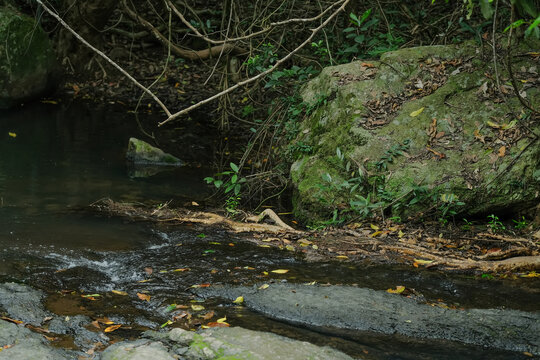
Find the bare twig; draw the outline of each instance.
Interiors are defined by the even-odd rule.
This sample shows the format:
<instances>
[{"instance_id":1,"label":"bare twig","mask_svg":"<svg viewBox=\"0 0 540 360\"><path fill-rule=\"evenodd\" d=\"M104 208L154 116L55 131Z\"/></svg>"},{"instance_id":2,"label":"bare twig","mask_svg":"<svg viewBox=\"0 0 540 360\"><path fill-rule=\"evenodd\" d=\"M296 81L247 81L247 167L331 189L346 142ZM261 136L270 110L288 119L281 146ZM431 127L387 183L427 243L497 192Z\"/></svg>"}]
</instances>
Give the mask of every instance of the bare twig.
<instances>
[{"instance_id":1,"label":"bare twig","mask_svg":"<svg viewBox=\"0 0 540 360\"><path fill-rule=\"evenodd\" d=\"M240 87L258 80L273 72L274 71L285 62L295 55L298 51L311 42L315 35L322 29L335 17L342 11L344 10L346 6L351 0L344 0L339 8L335 11L323 22L316 28L312 29L312 33L305 41L296 48L290 52L284 57L279 60L271 67L257 75L236 84L216 94L171 115L164 121L158 124L159 127L189 112L218 98L235 90Z\"/></svg>"},{"instance_id":2,"label":"bare twig","mask_svg":"<svg viewBox=\"0 0 540 360\"><path fill-rule=\"evenodd\" d=\"M65 28L71 33L80 41L86 46L90 48L94 52L103 58L141 89L151 97L164 111L169 117L172 116L170 112L160 99L150 90L140 83L121 67L101 51L96 48L89 43L69 26L58 14L54 12L48 7L40 0L35 1L48 13L54 18Z\"/></svg>"},{"instance_id":3,"label":"bare twig","mask_svg":"<svg viewBox=\"0 0 540 360\"><path fill-rule=\"evenodd\" d=\"M170 0L167 0L167 2L181 21L197 36L212 44L218 45L219 44L223 44L227 42L234 42L242 40L246 40L253 37L263 34L271 30L276 27L299 22L312 22L323 17L323 16L333 8L347 0L340 0L334 3L322 12L316 16L311 18L298 18L288 19L283 21L270 23L269 26L263 29L244 36L222 40L214 40L209 38L203 34L198 31L183 15L174 5Z\"/></svg>"}]
</instances>

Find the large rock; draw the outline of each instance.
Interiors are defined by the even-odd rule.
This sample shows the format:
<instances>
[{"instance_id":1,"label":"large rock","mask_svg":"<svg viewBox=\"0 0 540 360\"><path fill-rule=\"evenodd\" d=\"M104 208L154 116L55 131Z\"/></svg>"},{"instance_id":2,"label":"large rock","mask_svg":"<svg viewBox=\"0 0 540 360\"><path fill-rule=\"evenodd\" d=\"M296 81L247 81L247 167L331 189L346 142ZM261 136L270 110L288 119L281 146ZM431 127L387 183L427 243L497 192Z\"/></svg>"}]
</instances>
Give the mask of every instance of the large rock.
<instances>
[{"instance_id":1,"label":"large rock","mask_svg":"<svg viewBox=\"0 0 540 360\"><path fill-rule=\"evenodd\" d=\"M233 328L214 328L201 331L197 333L177 328L165 333L150 331L144 333L148 340L127 341L115 344L106 349L102 355L102 360L130 360L141 359L166 360L178 358L189 360L233 359L240 360L256 359L261 360L302 360L306 359L319 360L347 360L352 359L348 355L328 347L320 347L312 344L291 339L270 333L256 331L235 327Z\"/></svg>"},{"instance_id":2,"label":"large rock","mask_svg":"<svg viewBox=\"0 0 540 360\"><path fill-rule=\"evenodd\" d=\"M24 327L0 320L0 345L1 343L0 359L21 360L26 360L30 359L34 360L69 359L77 358L76 353L69 354L66 352L49 346L44 337L31 331Z\"/></svg>"},{"instance_id":3,"label":"large rock","mask_svg":"<svg viewBox=\"0 0 540 360\"><path fill-rule=\"evenodd\" d=\"M57 86L59 78L59 68L52 47L46 34L33 18L23 15L8 7L0 7L0 109L5 109L43 95L52 90Z\"/></svg>"},{"instance_id":4,"label":"large rock","mask_svg":"<svg viewBox=\"0 0 540 360\"><path fill-rule=\"evenodd\" d=\"M520 352L528 352L540 356L540 314L513 310L489 309L480 309L458 310L432 306L420 303L410 298L386 292L348 286L318 286L291 284L272 284L269 288L224 286L202 289L197 293L204 297L217 296L233 300L240 296L244 297L244 305L271 318L298 325L366 331L387 334L398 334L421 339L432 339L449 340L491 348Z\"/></svg>"},{"instance_id":5,"label":"large rock","mask_svg":"<svg viewBox=\"0 0 540 360\"><path fill-rule=\"evenodd\" d=\"M370 193L370 202L384 202L397 215L417 214L428 209L440 216L455 210L462 210L467 213L489 213L505 210L532 208L540 199L540 142L535 140L531 130L539 134L540 122L531 118L515 96L504 66L499 66L500 80L505 94L503 99L496 89L494 74L490 64L481 60L482 55L476 45L468 43L459 45L410 48L384 54L380 61L358 62L325 68L319 76L304 87L302 96L311 113L299 126L298 135L288 148L298 150L290 171L294 186L294 212L297 217L308 222L327 217L336 209L348 209L351 200L360 200L356 195L366 197ZM512 65L522 96L536 109L540 108L540 70L532 57L522 57ZM360 202L355 205L361 214L367 213L370 207ZM529 45L524 48L538 48L538 44Z\"/></svg>"},{"instance_id":6,"label":"large rock","mask_svg":"<svg viewBox=\"0 0 540 360\"><path fill-rule=\"evenodd\" d=\"M183 165L181 160L170 154L164 152L160 149L153 146L141 140L131 137L129 141L127 153L127 159L136 165L156 165L160 166L164 165L175 166L179 166Z\"/></svg>"}]
</instances>

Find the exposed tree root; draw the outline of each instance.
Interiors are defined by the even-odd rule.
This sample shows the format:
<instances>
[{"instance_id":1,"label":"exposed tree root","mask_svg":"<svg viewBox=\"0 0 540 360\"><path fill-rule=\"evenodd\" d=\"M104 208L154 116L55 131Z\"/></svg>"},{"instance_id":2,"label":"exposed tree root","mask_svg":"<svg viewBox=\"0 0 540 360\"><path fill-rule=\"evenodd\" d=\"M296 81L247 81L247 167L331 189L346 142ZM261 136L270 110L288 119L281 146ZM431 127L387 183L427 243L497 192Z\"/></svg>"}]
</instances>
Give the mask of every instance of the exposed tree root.
<instances>
[{"instance_id":1,"label":"exposed tree root","mask_svg":"<svg viewBox=\"0 0 540 360\"><path fill-rule=\"evenodd\" d=\"M235 233L248 233L248 241L267 246L274 246L305 253L308 260L319 261L333 259L352 261L366 259L385 261L392 260L417 266L450 270L488 272L492 273L513 271L540 270L540 244L532 239L511 237L500 235L484 233L477 234L474 238L465 238L447 239L440 237L422 236L422 230L409 231L407 236L392 235L390 230L386 236L375 236L372 229L340 229L322 232L310 232L296 230L284 223L274 211L267 209L259 215L246 218L246 222L235 221L221 215L209 212L195 211L187 209L170 209L166 205L159 208L151 208L134 204L118 203L106 198L91 205L101 211L106 211L112 214L140 220L171 224L192 223L225 228ZM275 225L259 223L266 217L274 221Z\"/></svg>"}]
</instances>

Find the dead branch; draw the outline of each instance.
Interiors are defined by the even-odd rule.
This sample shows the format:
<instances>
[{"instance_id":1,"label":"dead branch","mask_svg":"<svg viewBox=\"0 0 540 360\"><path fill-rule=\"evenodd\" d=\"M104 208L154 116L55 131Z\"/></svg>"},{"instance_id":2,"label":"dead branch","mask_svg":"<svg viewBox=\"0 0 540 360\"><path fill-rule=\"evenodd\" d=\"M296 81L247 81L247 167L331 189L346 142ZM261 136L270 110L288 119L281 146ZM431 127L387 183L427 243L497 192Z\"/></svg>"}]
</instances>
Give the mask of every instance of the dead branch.
<instances>
[{"instance_id":1,"label":"dead branch","mask_svg":"<svg viewBox=\"0 0 540 360\"><path fill-rule=\"evenodd\" d=\"M278 226L279 226L284 229L294 231L294 229L281 220L279 217L273 210L269 209L266 209L257 216L251 217L246 220L257 222L257 223L261 221L266 217L268 217L273 220L276 224Z\"/></svg>"},{"instance_id":2,"label":"dead branch","mask_svg":"<svg viewBox=\"0 0 540 360\"><path fill-rule=\"evenodd\" d=\"M281 66L285 62L294 56L298 51L311 42L315 35L329 23L334 18L341 12L342 12L351 0L344 0L341 6L335 11L323 22L316 28L311 30L312 32L310 36L302 43L298 47L291 51L285 56L279 60L271 67L255 76L238 83L220 92L197 103L182 110L177 112L158 124L159 127L189 112L214 100L239 88L240 87L256 81L271 73Z\"/></svg>"},{"instance_id":3,"label":"dead branch","mask_svg":"<svg viewBox=\"0 0 540 360\"><path fill-rule=\"evenodd\" d=\"M170 48L172 52L176 55L186 59L195 61L198 60L203 60L224 53L231 53L240 54L247 53L247 50L243 49L232 44L224 44L206 49L200 50L183 49L169 41L161 32L148 21L131 9L127 4L126 0L122 0L122 5L127 15L147 29L156 39L164 45Z\"/></svg>"},{"instance_id":4,"label":"dead branch","mask_svg":"<svg viewBox=\"0 0 540 360\"><path fill-rule=\"evenodd\" d=\"M126 71L102 52L90 44L69 26L58 14L54 12L44 4L42 0L36 0L39 5L48 13L54 18L65 28L71 33L80 41L94 52L103 58L119 71L137 86L141 89L153 99L164 111L168 116L172 116L168 109L155 94L139 82L134 78Z\"/></svg>"},{"instance_id":5,"label":"dead branch","mask_svg":"<svg viewBox=\"0 0 540 360\"><path fill-rule=\"evenodd\" d=\"M288 19L283 21L270 23L267 27L263 29L244 36L233 38L227 38L224 40L214 40L209 38L203 34L198 31L184 16L174 5L170 0L165 0L168 4L173 10L180 20L197 36L212 44L218 45L219 44L223 44L229 42L235 42L252 38L270 31L279 26L287 25L293 23L301 23L312 22L317 20L321 18L328 12L333 8L341 3L346 0L340 0L327 7L324 11L320 13L316 16L311 18L298 18Z\"/></svg>"}]
</instances>

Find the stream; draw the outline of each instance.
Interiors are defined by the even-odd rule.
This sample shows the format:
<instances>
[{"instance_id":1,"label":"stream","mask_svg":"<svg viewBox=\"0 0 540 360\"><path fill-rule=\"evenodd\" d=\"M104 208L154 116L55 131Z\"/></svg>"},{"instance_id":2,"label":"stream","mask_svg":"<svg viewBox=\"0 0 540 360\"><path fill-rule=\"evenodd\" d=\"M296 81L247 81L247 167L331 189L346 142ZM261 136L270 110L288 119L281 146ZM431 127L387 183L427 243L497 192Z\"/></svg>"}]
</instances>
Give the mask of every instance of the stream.
<instances>
[{"instance_id":1,"label":"stream","mask_svg":"<svg viewBox=\"0 0 540 360\"><path fill-rule=\"evenodd\" d=\"M129 325L114 332L111 336L119 339L134 338L145 329L158 329L169 318L165 310L169 304L189 304L195 301L192 285L245 284L288 282L355 285L383 291L401 285L414 289L429 301L441 301L460 308L508 308L535 312L540 310L538 282L533 279L501 280L483 279L398 266L375 264L353 265L341 262L309 263L290 251L258 247L219 229L197 226L154 225L101 214L89 210L89 205L101 199L178 206L194 201L202 203L212 192L202 179L213 174L211 165L215 150L213 139L199 140L208 131L194 119L184 125L185 134L174 149L187 165L141 178L125 162L125 150L130 136L146 140L133 114L116 105L99 108L83 102L66 104L35 104L0 114L0 282L14 281L27 284L47 292L46 307L55 314L70 316L81 314L96 318L106 316L118 323ZM205 302L204 306L227 318L230 325L271 332L320 345L329 345L357 358L370 359L509 359L530 358L522 354L441 341L416 340L404 337L328 329L308 329L272 320L229 302L212 299ZM142 125L156 123L160 118L149 113L141 119ZM151 294L151 301L141 301L135 293ZM81 297L80 293L101 295L94 301ZM112 290L128 292L129 296L110 295ZM287 274L272 274L273 269L289 269Z\"/></svg>"}]
</instances>

